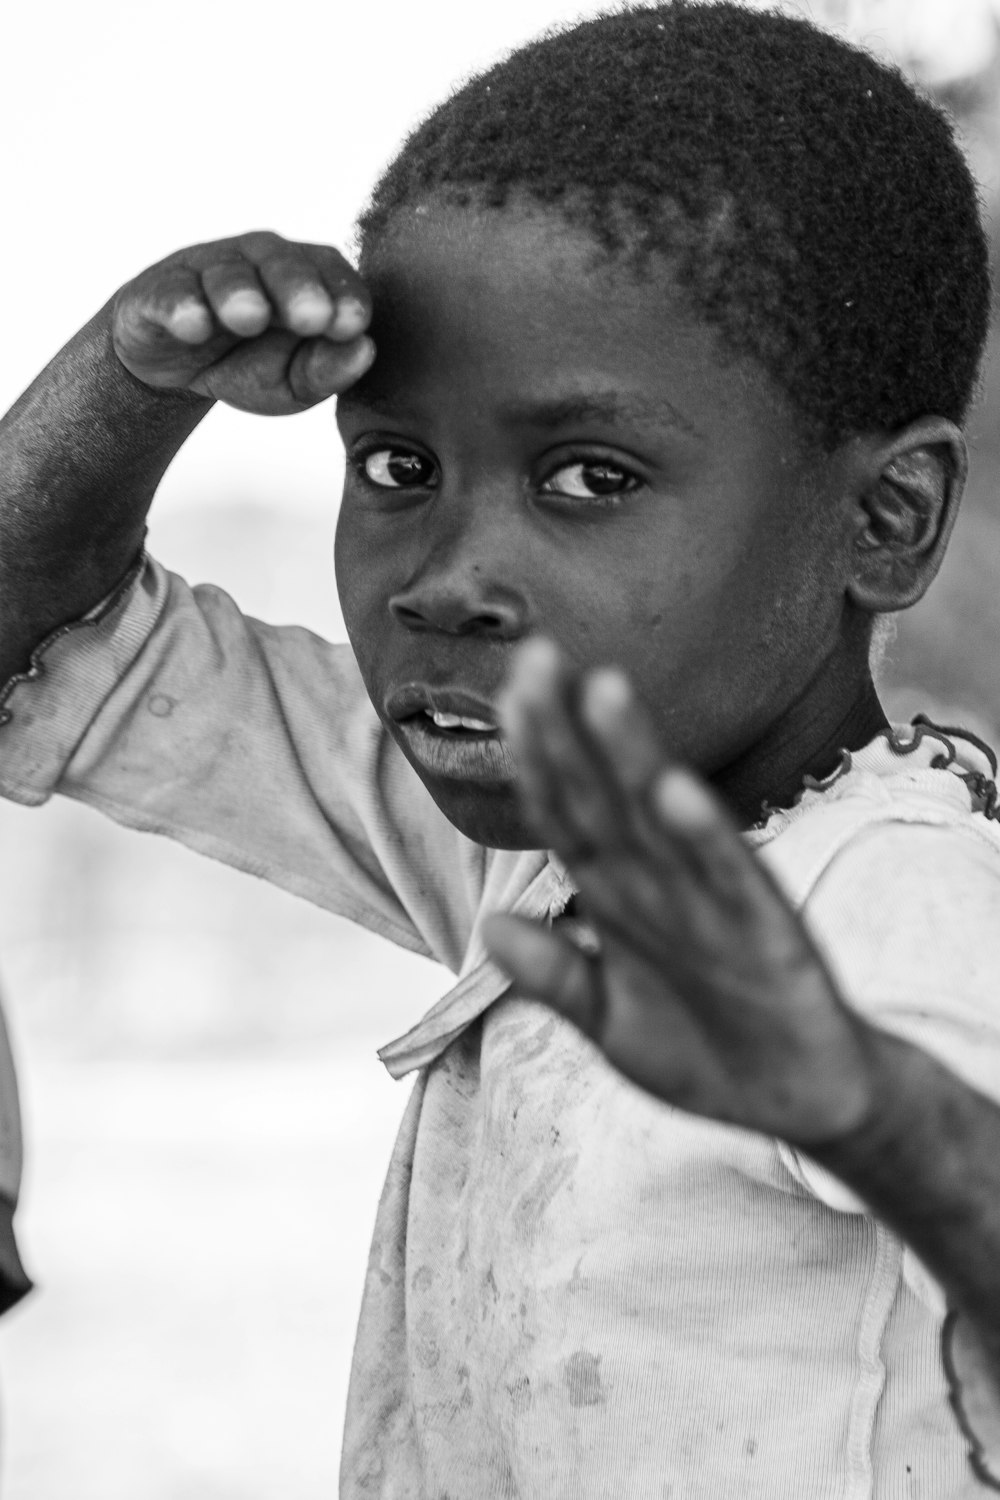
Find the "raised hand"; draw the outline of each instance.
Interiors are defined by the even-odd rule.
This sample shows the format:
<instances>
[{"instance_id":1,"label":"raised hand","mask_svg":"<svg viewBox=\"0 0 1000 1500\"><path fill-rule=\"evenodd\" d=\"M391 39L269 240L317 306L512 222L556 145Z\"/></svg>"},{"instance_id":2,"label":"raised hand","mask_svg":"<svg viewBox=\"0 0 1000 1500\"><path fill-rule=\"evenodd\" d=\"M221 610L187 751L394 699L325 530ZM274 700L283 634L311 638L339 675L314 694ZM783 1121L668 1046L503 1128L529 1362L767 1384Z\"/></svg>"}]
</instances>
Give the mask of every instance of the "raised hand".
<instances>
[{"instance_id":1,"label":"raised hand","mask_svg":"<svg viewBox=\"0 0 1000 1500\"><path fill-rule=\"evenodd\" d=\"M267 230L183 249L151 267L121 289L114 303L112 337L117 358L137 379L154 388L185 389L252 413L278 415L304 410L353 384L371 364L375 346L365 334L371 315L370 297L356 270L332 247L291 242Z\"/></svg>"},{"instance_id":2,"label":"raised hand","mask_svg":"<svg viewBox=\"0 0 1000 1500\"><path fill-rule=\"evenodd\" d=\"M806 1145L832 1141L861 1125L873 1104L874 1069L867 1025L845 1005L803 925L714 794L698 777L671 762L622 672L606 669L583 675L568 668L551 642L534 641L521 648L504 706L504 723L517 759L521 792L540 844L562 858L579 889L583 913L599 939L600 954L590 957L558 930L505 914L489 918L483 933L494 958L510 973L518 992L545 1002L579 1026L622 1073L655 1096L690 1111Z\"/></svg>"}]
</instances>

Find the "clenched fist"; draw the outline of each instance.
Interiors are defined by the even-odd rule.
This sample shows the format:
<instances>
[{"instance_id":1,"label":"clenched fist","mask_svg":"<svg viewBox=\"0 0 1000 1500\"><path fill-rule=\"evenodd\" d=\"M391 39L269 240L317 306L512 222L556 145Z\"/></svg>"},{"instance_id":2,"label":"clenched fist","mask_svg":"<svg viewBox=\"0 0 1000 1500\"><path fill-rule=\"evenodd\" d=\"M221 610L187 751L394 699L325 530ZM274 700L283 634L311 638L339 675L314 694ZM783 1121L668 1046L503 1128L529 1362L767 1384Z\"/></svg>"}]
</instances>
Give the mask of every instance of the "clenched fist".
<instances>
[{"instance_id":1,"label":"clenched fist","mask_svg":"<svg viewBox=\"0 0 1000 1500\"><path fill-rule=\"evenodd\" d=\"M371 317L371 299L356 270L332 247L291 242L270 231L258 231L181 250L146 270L120 290L113 304L112 340L117 357L131 374L150 387L184 389L255 414L280 415L302 411L349 387L369 368L376 352L365 332Z\"/></svg>"}]
</instances>

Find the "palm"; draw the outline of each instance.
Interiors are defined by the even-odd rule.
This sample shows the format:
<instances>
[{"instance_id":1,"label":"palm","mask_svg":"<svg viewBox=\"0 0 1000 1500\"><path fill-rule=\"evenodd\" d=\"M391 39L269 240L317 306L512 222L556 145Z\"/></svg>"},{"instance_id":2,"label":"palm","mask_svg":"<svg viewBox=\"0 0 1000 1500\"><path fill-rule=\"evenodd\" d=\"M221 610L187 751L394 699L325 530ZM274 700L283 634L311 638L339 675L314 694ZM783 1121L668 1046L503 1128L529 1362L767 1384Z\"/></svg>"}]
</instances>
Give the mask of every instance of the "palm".
<instances>
[{"instance_id":1,"label":"palm","mask_svg":"<svg viewBox=\"0 0 1000 1500\"><path fill-rule=\"evenodd\" d=\"M511 726L530 815L547 845L565 860L580 890L583 909L600 942L600 955L588 960L557 926L550 932L516 918L493 918L487 935L490 946L522 992L551 1003L586 1031L621 1072L654 1095L691 1111L805 1144L832 1138L855 1122L865 1102L865 1027L842 1002L800 920L713 797L689 778L675 780L673 798L655 791L668 763L635 699L602 723L574 724L566 673L555 668L512 705ZM592 754L595 732L604 753Z\"/></svg>"}]
</instances>

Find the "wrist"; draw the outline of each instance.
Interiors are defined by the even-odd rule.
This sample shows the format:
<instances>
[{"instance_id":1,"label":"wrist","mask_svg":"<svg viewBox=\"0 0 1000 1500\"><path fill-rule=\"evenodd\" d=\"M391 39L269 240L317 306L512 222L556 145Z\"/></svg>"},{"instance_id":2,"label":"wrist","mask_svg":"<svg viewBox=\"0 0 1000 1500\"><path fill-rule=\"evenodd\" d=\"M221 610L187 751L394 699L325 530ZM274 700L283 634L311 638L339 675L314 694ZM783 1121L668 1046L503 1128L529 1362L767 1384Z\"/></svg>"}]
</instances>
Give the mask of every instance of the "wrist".
<instances>
[{"instance_id":1,"label":"wrist","mask_svg":"<svg viewBox=\"0 0 1000 1500\"><path fill-rule=\"evenodd\" d=\"M844 1129L819 1141L798 1144L828 1170L848 1181L875 1172L899 1135L905 1135L910 1125L909 1114L914 1096L919 1097L917 1078L912 1076L925 1056L915 1049L886 1032L860 1020L860 1051L864 1059L864 1079L858 1079L853 1114Z\"/></svg>"},{"instance_id":2,"label":"wrist","mask_svg":"<svg viewBox=\"0 0 1000 1500\"><path fill-rule=\"evenodd\" d=\"M844 1182L909 1245L946 1292L951 1303L969 1315L986 1346L1000 1351L1000 1284L995 1273L1000 1256L1000 1107L919 1047L881 1031L874 1040L877 1087L872 1110L856 1129L835 1140L807 1148L816 1161Z\"/></svg>"}]
</instances>

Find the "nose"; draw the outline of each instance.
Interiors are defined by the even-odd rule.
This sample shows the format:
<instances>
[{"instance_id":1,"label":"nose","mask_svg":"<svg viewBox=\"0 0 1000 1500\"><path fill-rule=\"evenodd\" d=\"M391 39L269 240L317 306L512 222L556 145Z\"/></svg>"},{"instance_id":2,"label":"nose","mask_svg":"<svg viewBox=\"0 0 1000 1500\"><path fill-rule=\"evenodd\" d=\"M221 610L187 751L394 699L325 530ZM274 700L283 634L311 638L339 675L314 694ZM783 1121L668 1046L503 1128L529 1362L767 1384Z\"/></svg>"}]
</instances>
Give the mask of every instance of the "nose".
<instances>
[{"instance_id":1,"label":"nose","mask_svg":"<svg viewBox=\"0 0 1000 1500\"><path fill-rule=\"evenodd\" d=\"M524 596L517 587L502 582L495 577L496 559L488 569L485 563L451 558L428 565L388 602L389 611L397 621L412 630L433 630L455 635L479 635L502 640L513 639L526 633L528 613Z\"/></svg>"}]
</instances>

